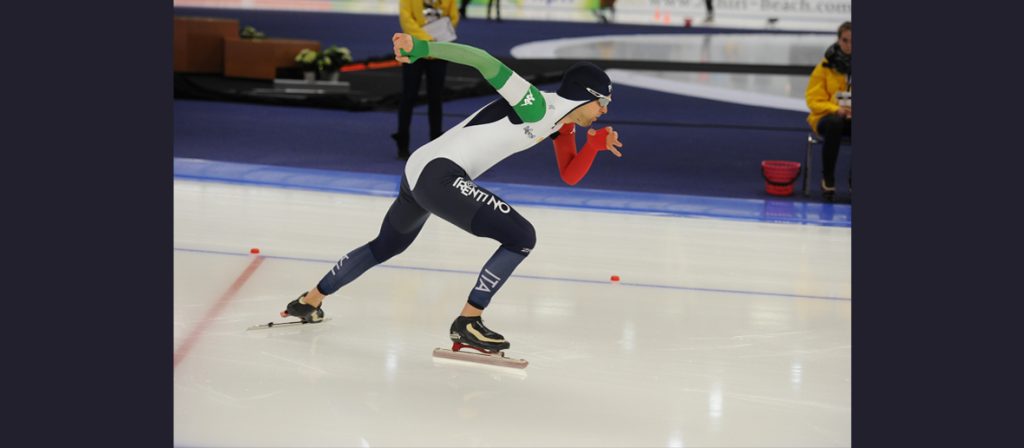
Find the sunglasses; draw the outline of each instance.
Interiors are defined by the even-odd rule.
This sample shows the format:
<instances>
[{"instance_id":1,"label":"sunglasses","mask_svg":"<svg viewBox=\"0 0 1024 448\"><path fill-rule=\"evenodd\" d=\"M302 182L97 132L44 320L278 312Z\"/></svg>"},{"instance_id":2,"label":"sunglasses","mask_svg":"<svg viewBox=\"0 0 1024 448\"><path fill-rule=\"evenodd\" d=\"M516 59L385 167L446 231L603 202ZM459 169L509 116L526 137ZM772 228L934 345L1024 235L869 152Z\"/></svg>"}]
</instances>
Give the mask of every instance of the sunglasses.
<instances>
[{"instance_id":1,"label":"sunglasses","mask_svg":"<svg viewBox=\"0 0 1024 448\"><path fill-rule=\"evenodd\" d=\"M586 90L592 95L596 97L598 102L601 107L607 107L612 100L611 98L603 95L593 90L586 86Z\"/></svg>"}]
</instances>

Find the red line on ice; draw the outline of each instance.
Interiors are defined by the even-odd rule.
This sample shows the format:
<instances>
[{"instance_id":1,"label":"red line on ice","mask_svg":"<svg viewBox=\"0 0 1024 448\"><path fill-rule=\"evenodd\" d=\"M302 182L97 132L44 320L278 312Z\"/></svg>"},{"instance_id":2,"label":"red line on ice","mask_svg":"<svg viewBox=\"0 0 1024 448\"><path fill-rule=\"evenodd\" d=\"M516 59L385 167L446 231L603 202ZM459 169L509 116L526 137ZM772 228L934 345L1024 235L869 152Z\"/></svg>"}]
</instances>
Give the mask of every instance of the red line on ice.
<instances>
[{"instance_id":1,"label":"red line on ice","mask_svg":"<svg viewBox=\"0 0 1024 448\"><path fill-rule=\"evenodd\" d=\"M213 307L208 311L201 321L197 324L186 338L174 355L174 360L173 364L175 368L187 355L206 328L221 311L225 308L227 304L247 281L264 260L263 256L256 256L246 269L224 293L220 297Z\"/></svg>"}]
</instances>

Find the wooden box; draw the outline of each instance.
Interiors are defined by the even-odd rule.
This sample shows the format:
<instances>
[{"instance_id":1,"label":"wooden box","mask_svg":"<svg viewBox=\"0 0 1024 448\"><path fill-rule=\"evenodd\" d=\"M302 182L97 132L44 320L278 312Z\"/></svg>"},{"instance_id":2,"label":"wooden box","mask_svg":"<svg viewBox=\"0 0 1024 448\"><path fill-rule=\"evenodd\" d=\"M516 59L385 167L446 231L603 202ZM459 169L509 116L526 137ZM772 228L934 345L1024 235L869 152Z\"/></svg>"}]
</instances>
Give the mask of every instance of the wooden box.
<instances>
[{"instance_id":1,"label":"wooden box","mask_svg":"<svg viewBox=\"0 0 1024 448\"><path fill-rule=\"evenodd\" d=\"M224 68L224 42L229 39L237 39L239 35L239 21L234 19L175 16L173 32L173 68L175 72L190 73L222 73Z\"/></svg>"},{"instance_id":2,"label":"wooden box","mask_svg":"<svg viewBox=\"0 0 1024 448\"><path fill-rule=\"evenodd\" d=\"M261 39L257 40L241 39L232 39L225 41L224 58L224 76L231 77L270 80L274 80L277 68L298 66L294 58L304 48L319 52L320 45L319 41L288 39Z\"/></svg>"}]
</instances>

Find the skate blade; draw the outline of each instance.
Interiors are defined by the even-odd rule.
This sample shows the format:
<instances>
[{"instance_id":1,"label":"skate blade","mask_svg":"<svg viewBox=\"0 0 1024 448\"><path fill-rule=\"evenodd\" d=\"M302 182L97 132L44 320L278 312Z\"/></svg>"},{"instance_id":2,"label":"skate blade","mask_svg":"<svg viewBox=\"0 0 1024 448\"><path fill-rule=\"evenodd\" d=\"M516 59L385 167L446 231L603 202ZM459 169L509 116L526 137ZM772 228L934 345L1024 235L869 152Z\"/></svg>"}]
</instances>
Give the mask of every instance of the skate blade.
<instances>
[{"instance_id":1,"label":"skate blade","mask_svg":"<svg viewBox=\"0 0 1024 448\"><path fill-rule=\"evenodd\" d=\"M304 322L300 320L296 321L278 322L269 322L265 324L251 326L246 329L247 331L265 329L275 328L282 327L291 327L303 325L314 325L323 323L327 321L331 320L331 318L325 317L322 321L315 323L310 323Z\"/></svg>"},{"instance_id":2,"label":"skate blade","mask_svg":"<svg viewBox=\"0 0 1024 448\"><path fill-rule=\"evenodd\" d=\"M449 359L510 368L525 369L528 364L528 360L510 358L506 357L503 352L491 354L472 352L456 351L440 348L435 348L432 355L437 358Z\"/></svg>"}]
</instances>

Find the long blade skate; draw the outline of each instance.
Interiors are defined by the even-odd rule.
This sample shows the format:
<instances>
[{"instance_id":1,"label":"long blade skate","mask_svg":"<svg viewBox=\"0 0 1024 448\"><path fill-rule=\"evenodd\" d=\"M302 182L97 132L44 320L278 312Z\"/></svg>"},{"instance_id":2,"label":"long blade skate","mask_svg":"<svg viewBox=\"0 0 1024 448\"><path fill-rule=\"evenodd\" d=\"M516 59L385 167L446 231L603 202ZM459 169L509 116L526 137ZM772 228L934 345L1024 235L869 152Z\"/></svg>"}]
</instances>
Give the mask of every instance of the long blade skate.
<instances>
[{"instance_id":1,"label":"long blade skate","mask_svg":"<svg viewBox=\"0 0 1024 448\"><path fill-rule=\"evenodd\" d=\"M440 348L435 348L433 352L433 357L448 359L505 367L523 369L527 367L528 361L524 359L509 358L505 356L504 351L492 352L486 352L470 346L455 342L451 350ZM464 348L467 348L480 351L479 352L463 351L459 351Z\"/></svg>"},{"instance_id":2,"label":"long blade skate","mask_svg":"<svg viewBox=\"0 0 1024 448\"><path fill-rule=\"evenodd\" d=\"M312 322L308 322L301 320L296 321L276 322L269 322L265 324L256 325L246 328L247 331L251 330L268 329L278 327L303 325L308 324L312 324ZM332 320L328 316L317 322L317 324ZM287 317L290 315L285 310L280 313L280 317Z\"/></svg>"},{"instance_id":3,"label":"long blade skate","mask_svg":"<svg viewBox=\"0 0 1024 448\"><path fill-rule=\"evenodd\" d=\"M297 326L299 325L314 324L312 323L299 320L297 321L275 322L270 322L263 324L251 326L245 330L254 330L274 328L280 327ZM322 321L318 322L317 324L329 321L332 319L326 316Z\"/></svg>"}]
</instances>

